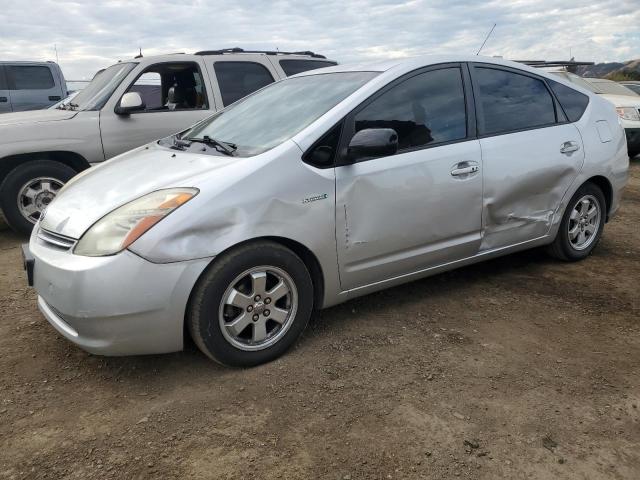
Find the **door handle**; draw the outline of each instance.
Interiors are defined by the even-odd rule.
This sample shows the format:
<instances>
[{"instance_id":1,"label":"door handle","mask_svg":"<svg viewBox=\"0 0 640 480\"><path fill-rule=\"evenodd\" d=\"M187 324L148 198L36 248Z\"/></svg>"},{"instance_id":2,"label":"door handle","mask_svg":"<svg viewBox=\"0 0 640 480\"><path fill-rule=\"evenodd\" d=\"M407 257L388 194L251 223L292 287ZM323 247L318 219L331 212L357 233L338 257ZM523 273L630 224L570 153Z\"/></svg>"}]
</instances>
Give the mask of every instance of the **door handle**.
<instances>
[{"instance_id":1,"label":"door handle","mask_svg":"<svg viewBox=\"0 0 640 480\"><path fill-rule=\"evenodd\" d=\"M580 148L577 142L569 141L562 143L560 150L561 154L566 154L574 152L579 150Z\"/></svg>"},{"instance_id":2,"label":"door handle","mask_svg":"<svg viewBox=\"0 0 640 480\"><path fill-rule=\"evenodd\" d=\"M471 166L462 167L460 168L456 168L451 171L451 175L454 176L458 176L465 175L477 172L479 170L479 166L475 165L471 165Z\"/></svg>"},{"instance_id":3,"label":"door handle","mask_svg":"<svg viewBox=\"0 0 640 480\"><path fill-rule=\"evenodd\" d=\"M7 97L2 96L1 98L0 96L0 103L4 103L8 101Z\"/></svg>"},{"instance_id":4,"label":"door handle","mask_svg":"<svg viewBox=\"0 0 640 480\"><path fill-rule=\"evenodd\" d=\"M61 97L59 96L50 96L47 98L51 101L57 101L61 100Z\"/></svg>"}]
</instances>

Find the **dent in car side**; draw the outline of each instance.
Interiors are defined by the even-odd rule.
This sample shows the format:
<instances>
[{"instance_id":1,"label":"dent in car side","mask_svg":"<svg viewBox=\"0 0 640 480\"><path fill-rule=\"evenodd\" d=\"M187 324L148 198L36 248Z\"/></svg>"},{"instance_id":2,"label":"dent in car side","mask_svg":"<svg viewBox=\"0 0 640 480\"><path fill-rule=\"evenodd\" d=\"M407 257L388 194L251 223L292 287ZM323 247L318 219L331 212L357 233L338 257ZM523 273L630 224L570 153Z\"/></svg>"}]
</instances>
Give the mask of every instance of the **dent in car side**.
<instances>
[{"instance_id":1,"label":"dent in car side","mask_svg":"<svg viewBox=\"0 0 640 480\"><path fill-rule=\"evenodd\" d=\"M201 177L194 187L207 184L195 198L165 219L131 245L130 250L150 261L158 263L176 262L195 258L214 257L234 246L253 239L268 237L280 237L304 245L316 258L322 267L325 296L323 306L335 303L336 294L340 291L335 245L335 193L333 169L316 169L300 161L302 152L294 142L289 141L260 156L234 160L231 170L226 169L224 179L218 176L217 189L214 185L216 172ZM322 198L313 202L304 202L305 198L319 194ZM188 224L183 220L188 217Z\"/></svg>"}]
</instances>

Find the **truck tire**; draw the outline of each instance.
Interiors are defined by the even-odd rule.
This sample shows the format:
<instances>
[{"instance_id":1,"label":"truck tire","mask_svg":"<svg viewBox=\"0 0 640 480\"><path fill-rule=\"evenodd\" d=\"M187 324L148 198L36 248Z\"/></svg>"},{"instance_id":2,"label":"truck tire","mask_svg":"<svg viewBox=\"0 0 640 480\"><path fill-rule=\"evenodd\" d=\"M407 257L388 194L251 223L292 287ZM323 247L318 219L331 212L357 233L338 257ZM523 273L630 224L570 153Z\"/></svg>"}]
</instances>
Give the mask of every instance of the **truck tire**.
<instances>
[{"instance_id":1,"label":"truck tire","mask_svg":"<svg viewBox=\"0 0 640 480\"><path fill-rule=\"evenodd\" d=\"M0 207L7 223L15 231L24 235L29 235L41 213L52 200L65 183L75 175L76 171L64 164L49 160L35 160L23 164L16 167L8 173L0 185Z\"/></svg>"}]
</instances>

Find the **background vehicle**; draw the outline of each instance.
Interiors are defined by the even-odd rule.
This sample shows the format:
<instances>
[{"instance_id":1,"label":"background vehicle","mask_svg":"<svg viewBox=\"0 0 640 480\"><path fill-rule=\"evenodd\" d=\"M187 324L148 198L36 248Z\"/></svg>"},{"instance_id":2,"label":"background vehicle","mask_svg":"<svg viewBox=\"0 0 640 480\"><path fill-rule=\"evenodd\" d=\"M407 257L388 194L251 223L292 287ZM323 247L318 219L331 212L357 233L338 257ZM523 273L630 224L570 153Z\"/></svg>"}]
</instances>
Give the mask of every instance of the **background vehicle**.
<instances>
[{"instance_id":1,"label":"background vehicle","mask_svg":"<svg viewBox=\"0 0 640 480\"><path fill-rule=\"evenodd\" d=\"M141 57L117 63L97 73L93 79L71 102L56 109L0 116L0 207L9 225L19 232L28 233L40 214L64 184L79 171L151 141L185 129L245 96L275 81L306 70L337 64L311 52L246 52L238 48L197 52L193 55L177 54L152 57Z\"/></svg>"},{"instance_id":2,"label":"background vehicle","mask_svg":"<svg viewBox=\"0 0 640 480\"><path fill-rule=\"evenodd\" d=\"M43 109L59 101L67 96L67 88L63 74L59 66L53 62L0 61L0 113L16 112Z\"/></svg>"},{"instance_id":3,"label":"background vehicle","mask_svg":"<svg viewBox=\"0 0 640 480\"><path fill-rule=\"evenodd\" d=\"M640 81L620 81L618 83L631 90L637 94L640 95Z\"/></svg>"},{"instance_id":4,"label":"background vehicle","mask_svg":"<svg viewBox=\"0 0 640 480\"><path fill-rule=\"evenodd\" d=\"M640 96L629 89L611 80L594 78L583 78L577 75L564 71L550 73L559 76L573 83L598 94L612 103L615 107L621 123L625 130L629 156L633 157L640 153Z\"/></svg>"},{"instance_id":5,"label":"background vehicle","mask_svg":"<svg viewBox=\"0 0 640 480\"><path fill-rule=\"evenodd\" d=\"M268 361L283 353L303 331L313 308L322 308L362 295L443 271L527 248L547 246L553 255L569 262L586 258L597 245L606 221L617 211L629 164L623 130L610 103L587 90L519 64L490 58L441 56L310 71L262 89L189 130L132 151L75 178L53 202L33 232L25 257L34 254L34 282L41 311L63 336L93 353L119 355L166 352L182 349L185 323L202 352L225 364L249 366Z\"/></svg>"}]
</instances>

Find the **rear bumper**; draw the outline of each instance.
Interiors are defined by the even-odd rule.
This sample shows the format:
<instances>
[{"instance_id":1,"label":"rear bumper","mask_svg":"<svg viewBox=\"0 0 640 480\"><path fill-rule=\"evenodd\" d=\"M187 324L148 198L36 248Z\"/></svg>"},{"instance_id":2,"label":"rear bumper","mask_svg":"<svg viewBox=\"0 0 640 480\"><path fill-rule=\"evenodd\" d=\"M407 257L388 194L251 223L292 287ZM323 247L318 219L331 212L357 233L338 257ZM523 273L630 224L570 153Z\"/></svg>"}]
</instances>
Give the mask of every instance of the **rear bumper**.
<instances>
[{"instance_id":1,"label":"rear bumper","mask_svg":"<svg viewBox=\"0 0 640 480\"><path fill-rule=\"evenodd\" d=\"M211 260L205 259L167 264L154 264L128 251L110 257L83 257L41 245L34 234L28 247L34 259L34 286L38 294L38 307L50 324L65 338L89 352L101 355L130 355L163 353L181 350L183 346L183 321L190 293L200 274Z\"/></svg>"}]
</instances>

